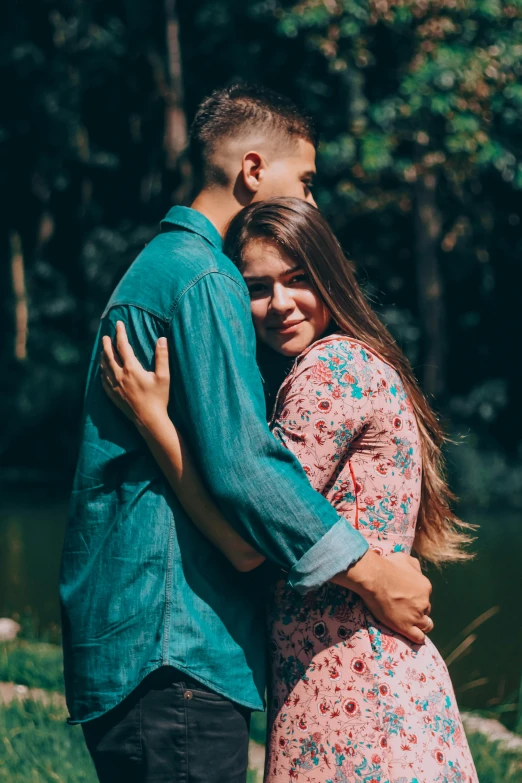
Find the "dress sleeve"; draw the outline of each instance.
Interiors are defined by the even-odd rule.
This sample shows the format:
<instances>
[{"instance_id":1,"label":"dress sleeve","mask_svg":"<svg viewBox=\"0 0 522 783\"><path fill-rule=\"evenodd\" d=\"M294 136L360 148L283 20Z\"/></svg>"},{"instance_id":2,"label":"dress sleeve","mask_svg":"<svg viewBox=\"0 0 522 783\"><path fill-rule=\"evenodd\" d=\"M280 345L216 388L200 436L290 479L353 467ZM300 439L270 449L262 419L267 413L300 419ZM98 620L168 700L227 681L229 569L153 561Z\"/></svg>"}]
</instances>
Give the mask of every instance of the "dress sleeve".
<instances>
[{"instance_id":1,"label":"dress sleeve","mask_svg":"<svg viewBox=\"0 0 522 783\"><path fill-rule=\"evenodd\" d=\"M351 444L368 426L372 417L372 399L371 382L373 357L358 344L341 337L333 337L313 348L302 360L283 389L272 424L273 433L283 445L297 456L314 489L324 494L348 460Z\"/></svg>"}]
</instances>

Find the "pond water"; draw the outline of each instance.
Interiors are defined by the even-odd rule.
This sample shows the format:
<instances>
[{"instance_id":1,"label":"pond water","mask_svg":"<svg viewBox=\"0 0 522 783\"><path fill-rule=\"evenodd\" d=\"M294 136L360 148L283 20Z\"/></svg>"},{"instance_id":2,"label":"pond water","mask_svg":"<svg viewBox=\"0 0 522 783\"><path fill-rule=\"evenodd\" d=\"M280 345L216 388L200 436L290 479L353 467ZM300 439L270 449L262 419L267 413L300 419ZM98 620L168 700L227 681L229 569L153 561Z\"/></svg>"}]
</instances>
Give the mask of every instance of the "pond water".
<instances>
[{"instance_id":1,"label":"pond water","mask_svg":"<svg viewBox=\"0 0 522 783\"><path fill-rule=\"evenodd\" d=\"M469 708L500 709L507 724L513 724L516 715L514 703L518 695L522 658L522 613L520 608L522 593L522 540L521 513L494 511L461 510L462 517L480 526L475 544L476 559L465 564L447 566L441 573L431 569L428 574L434 585L432 615L436 625L431 638L450 662L450 670L461 706ZM31 487L22 492L2 492L2 507L0 511L0 616L20 616L31 625L35 635L58 640L60 619L57 595L57 582L68 499L61 493ZM475 628L469 626L486 613L486 619Z\"/></svg>"}]
</instances>

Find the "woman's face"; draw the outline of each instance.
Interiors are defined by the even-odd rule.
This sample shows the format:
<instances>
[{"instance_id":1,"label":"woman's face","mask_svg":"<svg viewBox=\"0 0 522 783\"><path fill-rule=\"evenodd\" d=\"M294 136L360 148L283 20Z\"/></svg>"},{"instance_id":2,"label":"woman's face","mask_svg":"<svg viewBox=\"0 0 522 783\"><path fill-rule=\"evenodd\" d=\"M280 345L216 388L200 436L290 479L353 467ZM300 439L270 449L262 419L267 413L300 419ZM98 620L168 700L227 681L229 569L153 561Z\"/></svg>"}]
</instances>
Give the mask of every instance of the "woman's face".
<instances>
[{"instance_id":1,"label":"woman's face","mask_svg":"<svg viewBox=\"0 0 522 783\"><path fill-rule=\"evenodd\" d=\"M252 316L258 339L285 356L297 356L312 343L323 335L331 320L331 316L315 291L303 270L279 247L277 243L267 239L254 239L249 242L243 253L243 276L250 292Z\"/></svg>"}]
</instances>

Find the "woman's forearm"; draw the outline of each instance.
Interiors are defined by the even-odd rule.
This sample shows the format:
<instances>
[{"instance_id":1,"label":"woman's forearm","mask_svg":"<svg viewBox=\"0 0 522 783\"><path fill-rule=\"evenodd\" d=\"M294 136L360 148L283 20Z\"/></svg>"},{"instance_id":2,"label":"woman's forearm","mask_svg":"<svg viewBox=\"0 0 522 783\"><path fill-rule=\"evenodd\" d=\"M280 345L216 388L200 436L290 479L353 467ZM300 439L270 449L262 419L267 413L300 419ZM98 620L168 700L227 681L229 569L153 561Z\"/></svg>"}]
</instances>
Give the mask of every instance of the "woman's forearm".
<instances>
[{"instance_id":1,"label":"woman's forearm","mask_svg":"<svg viewBox=\"0 0 522 783\"><path fill-rule=\"evenodd\" d=\"M138 428L188 516L203 535L211 541L239 571L250 571L262 563L265 559L239 535L223 516L206 489L196 469L183 440L179 435L176 428L166 413L152 422L148 422L146 426L142 424Z\"/></svg>"}]
</instances>

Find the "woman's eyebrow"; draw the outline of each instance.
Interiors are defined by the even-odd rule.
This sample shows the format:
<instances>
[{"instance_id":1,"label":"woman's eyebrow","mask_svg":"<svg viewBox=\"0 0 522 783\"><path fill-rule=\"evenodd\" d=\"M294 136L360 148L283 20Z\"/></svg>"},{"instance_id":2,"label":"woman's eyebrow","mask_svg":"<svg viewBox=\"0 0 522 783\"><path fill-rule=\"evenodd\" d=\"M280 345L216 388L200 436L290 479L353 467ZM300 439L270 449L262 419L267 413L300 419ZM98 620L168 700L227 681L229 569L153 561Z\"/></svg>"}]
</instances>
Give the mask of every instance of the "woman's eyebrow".
<instances>
[{"instance_id":1,"label":"woman's eyebrow","mask_svg":"<svg viewBox=\"0 0 522 783\"><path fill-rule=\"evenodd\" d=\"M269 279L269 276L257 276L243 275L244 280L248 282L254 282L263 281ZM286 276L294 273L302 269L300 265L295 265L284 272L282 276Z\"/></svg>"}]
</instances>

